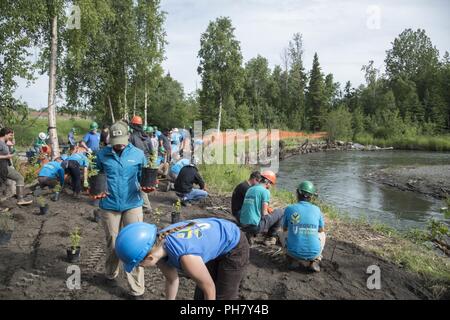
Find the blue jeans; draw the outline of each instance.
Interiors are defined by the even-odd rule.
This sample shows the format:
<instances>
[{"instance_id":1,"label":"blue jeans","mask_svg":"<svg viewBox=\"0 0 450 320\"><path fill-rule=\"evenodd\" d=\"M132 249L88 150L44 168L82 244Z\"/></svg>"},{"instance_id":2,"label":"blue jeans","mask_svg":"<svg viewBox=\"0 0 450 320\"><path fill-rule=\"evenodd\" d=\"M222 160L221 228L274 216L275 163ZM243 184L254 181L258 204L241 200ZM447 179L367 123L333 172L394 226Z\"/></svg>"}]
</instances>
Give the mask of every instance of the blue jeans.
<instances>
[{"instance_id":1,"label":"blue jeans","mask_svg":"<svg viewBox=\"0 0 450 320\"><path fill-rule=\"evenodd\" d=\"M184 200L187 201L195 201L200 200L207 197L208 195L209 194L205 191L200 189L195 189L193 188L190 193L184 194Z\"/></svg>"}]
</instances>

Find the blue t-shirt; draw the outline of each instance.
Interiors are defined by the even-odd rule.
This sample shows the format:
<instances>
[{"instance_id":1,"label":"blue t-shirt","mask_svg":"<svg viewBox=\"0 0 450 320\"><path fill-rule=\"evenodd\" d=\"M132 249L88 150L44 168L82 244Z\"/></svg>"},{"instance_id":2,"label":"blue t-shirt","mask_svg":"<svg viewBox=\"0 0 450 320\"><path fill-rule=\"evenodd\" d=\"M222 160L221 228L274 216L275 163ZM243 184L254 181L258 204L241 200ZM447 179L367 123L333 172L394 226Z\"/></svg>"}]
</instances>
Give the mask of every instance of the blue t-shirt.
<instances>
[{"instance_id":1,"label":"blue t-shirt","mask_svg":"<svg viewBox=\"0 0 450 320\"><path fill-rule=\"evenodd\" d=\"M83 154L79 153L75 153L68 157L67 160L70 160L77 161L82 168L87 167L89 166L89 162L87 157Z\"/></svg>"},{"instance_id":2,"label":"blue t-shirt","mask_svg":"<svg viewBox=\"0 0 450 320\"><path fill-rule=\"evenodd\" d=\"M38 176L41 177L47 177L55 179L58 178L60 179L60 184L63 185L64 183L64 170L61 165L61 163L56 161L52 161L44 165L41 169Z\"/></svg>"},{"instance_id":3,"label":"blue t-shirt","mask_svg":"<svg viewBox=\"0 0 450 320\"><path fill-rule=\"evenodd\" d=\"M88 132L83 138L83 140L90 149L95 152L96 150L97 152L100 148L100 134L98 133Z\"/></svg>"},{"instance_id":4,"label":"blue t-shirt","mask_svg":"<svg viewBox=\"0 0 450 320\"><path fill-rule=\"evenodd\" d=\"M283 227L288 229L288 235L286 243L287 251L292 255L303 260L314 260L320 253L320 241L318 235L318 229L324 227L324 221L322 213L318 207L306 201L302 201L300 202L289 206L285 209L284 214Z\"/></svg>"},{"instance_id":5,"label":"blue t-shirt","mask_svg":"<svg viewBox=\"0 0 450 320\"><path fill-rule=\"evenodd\" d=\"M240 211L240 223L247 225L259 225L261 218L263 203L270 203L270 192L263 185L259 184L249 188L246 193L242 207Z\"/></svg>"},{"instance_id":6,"label":"blue t-shirt","mask_svg":"<svg viewBox=\"0 0 450 320\"><path fill-rule=\"evenodd\" d=\"M176 175L178 175L181 170L184 166L186 166L190 164L190 161L187 159L181 159L173 165L172 166L170 170L170 172Z\"/></svg>"},{"instance_id":7,"label":"blue t-shirt","mask_svg":"<svg viewBox=\"0 0 450 320\"><path fill-rule=\"evenodd\" d=\"M237 246L240 240L240 228L235 224L227 220L215 218L205 218L180 222L169 226L161 231L162 232L181 225L186 225L192 221L196 222L195 226L188 227L171 234L166 237L164 248L168 255L168 264L178 269L181 269L180 258L185 255L191 255L200 256L205 264L210 261L229 252Z\"/></svg>"},{"instance_id":8,"label":"blue t-shirt","mask_svg":"<svg viewBox=\"0 0 450 320\"><path fill-rule=\"evenodd\" d=\"M161 131L157 130L155 133L156 136L159 140L159 138L161 135L162 134Z\"/></svg>"}]
</instances>

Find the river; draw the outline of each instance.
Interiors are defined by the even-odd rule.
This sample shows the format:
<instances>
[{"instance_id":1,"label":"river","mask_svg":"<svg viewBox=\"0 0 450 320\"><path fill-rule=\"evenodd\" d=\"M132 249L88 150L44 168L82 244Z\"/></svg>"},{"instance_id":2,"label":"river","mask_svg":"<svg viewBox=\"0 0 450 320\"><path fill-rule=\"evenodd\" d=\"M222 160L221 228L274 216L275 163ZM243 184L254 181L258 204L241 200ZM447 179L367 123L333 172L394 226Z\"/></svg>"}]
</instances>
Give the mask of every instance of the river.
<instances>
[{"instance_id":1,"label":"river","mask_svg":"<svg viewBox=\"0 0 450 320\"><path fill-rule=\"evenodd\" d=\"M277 186L293 192L299 182L306 179L314 182L319 192L319 198L353 217L364 217L373 222L376 221L384 223L401 230L412 228L424 228L431 217L443 221L444 217L439 208L445 206L444 202L431 197L407 191L401 191L391 187L368 181L362 176L373 170L390 167L397 167L417 165L437 165L450 164L450 153L411 151L382 151L370 152L346 151L340 152L321 152L290 157L280 163Z\"/></svg>"}]
</instances>

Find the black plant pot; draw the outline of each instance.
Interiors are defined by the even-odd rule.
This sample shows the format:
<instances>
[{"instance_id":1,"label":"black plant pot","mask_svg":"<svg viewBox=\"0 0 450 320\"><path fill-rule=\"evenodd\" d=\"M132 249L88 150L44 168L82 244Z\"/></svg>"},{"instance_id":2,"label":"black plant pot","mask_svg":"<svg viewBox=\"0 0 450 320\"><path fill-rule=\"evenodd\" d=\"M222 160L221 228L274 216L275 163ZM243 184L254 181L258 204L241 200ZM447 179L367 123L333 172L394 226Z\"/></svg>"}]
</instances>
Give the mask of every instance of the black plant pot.
<instances>
[{"instance_id":1,"label":"black plant pot","mask_svg":"<svg viewBox=\"0 0 450 320\"><path fill-rule=\"evenodd\" d=\"M172 212L171 215L171 223L173 224L177 223L181 221L181 214L178 212Z\"/></svg>"},{"instance_id":2,"label":"black plant pot","mask_svg":"<svg viewBox=\"0 0 450 320\"><path fill-rule=\"evenodd\" d=\"M80 252L81 248L78 245L75 250L71 247L67 249L67 259L69 263L75 263L79 262L80 258Z\"/></svg>"},{"instance_id":3,"label":"black plant pot","mask_svg":"<svg viewBox=\"0 0 450 320\"><path fill-rule=\"evenodd\" d=\"M40 211L39 213L40 215L44 215L48 213L49 207L47 203L45 206L41 206L39 207Z\"/></svg>"},{"instance_id":4,"label":"black plant pot","mask_svg":"<svg viewBox=\"0 0 450 320\"><path fill-rule=\"evenodd\" d=\"M158 169L148 168L143 168L142 171L141 183L141 187L154 187L158 184L157 177Z\"/></svg>"},{"instance_id":5,"label":"black plant pot","mask_svg":"<svg viewBox=\"0 0 450 320\"><path fill-rule=\"evenodd\" d=\"M7 231L1 230L0 233L0 245L2 245L7 244L10 240L12 236L12 232L14 231Z\"/></svg>"},{"instance_id":6,"label":"black plant pot","mask_svg":"<svg viewBox=\"0 0 450 320\"><path fill-rule=\"evenodd\" d=\"M106 174L98 174L89 178L90 195L94 196L99 195L106 192L107 190L107 183Z\"/></svg>"},{"instance_id":7,"label":"black plant pot","mask_svg":"<svg viewBox=\"0 0 450 320\"><path fill-rule=\"evenodd\" d=\"M52 195L51 200L54 201L58 201L60 197L60 192L56 192Z\"/></svg>"}]
</instances>

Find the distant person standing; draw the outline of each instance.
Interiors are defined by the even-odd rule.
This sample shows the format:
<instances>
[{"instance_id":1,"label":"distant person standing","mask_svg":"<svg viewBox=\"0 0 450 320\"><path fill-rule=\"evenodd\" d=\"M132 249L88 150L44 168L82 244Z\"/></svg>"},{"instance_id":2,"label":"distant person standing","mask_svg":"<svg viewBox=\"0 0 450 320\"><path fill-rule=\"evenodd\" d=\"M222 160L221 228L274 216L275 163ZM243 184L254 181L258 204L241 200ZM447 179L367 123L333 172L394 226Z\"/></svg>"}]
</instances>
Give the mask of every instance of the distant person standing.
<instances>
[{"instance_id":1,"label":"distant person standing","mask_svg":"<svg viewBox=\"0 0 450 320\"><path fill-rule=\"evenodd\" d=\"M163 153L164 159L163 163L170 163L171 159L171 154L172 150L170 136L170 130L165 128L159 138L160 147L163 147L164 149L164 155Z\"/></svg>"},{"instance_id":2,"label":"distant person standing","mask_svg":"<svg viewBox=\"0 0 450 320\"><path fill-rule=\"evenodd\" d=\"M109 145L110 139L110 135L109 128L105 123L102 127L102 130L100 136L100 145L101 147L105 147L105 146Z\"/></svg>"},{"instance_id":3,"label":"distant person standing","mask_svg":"<svg viewBox=\"0 0 450 320\"><path fill-rule=\"evenodd\" d=\"M75 128L71 128L71 129L68 135L68 143L70 147L70 148L74 148L76 145L77 144L75 136L76 132L76 130Z\"/></svg>"},{"instance_id":4,"label":"distant person standing","mask_svg":"<svg viewBox=\"0 0 450 320\"><path fill-rule=\"evenodd\" d=\"M98 129L98 125L96 122L92 122L90 126L90 131L84 136L82 141L81 142L82 147L84 147L89 150L90 150L94 153L98 152L100 149L100 135L97 131Z\"/></svg>"}]
</instances>

